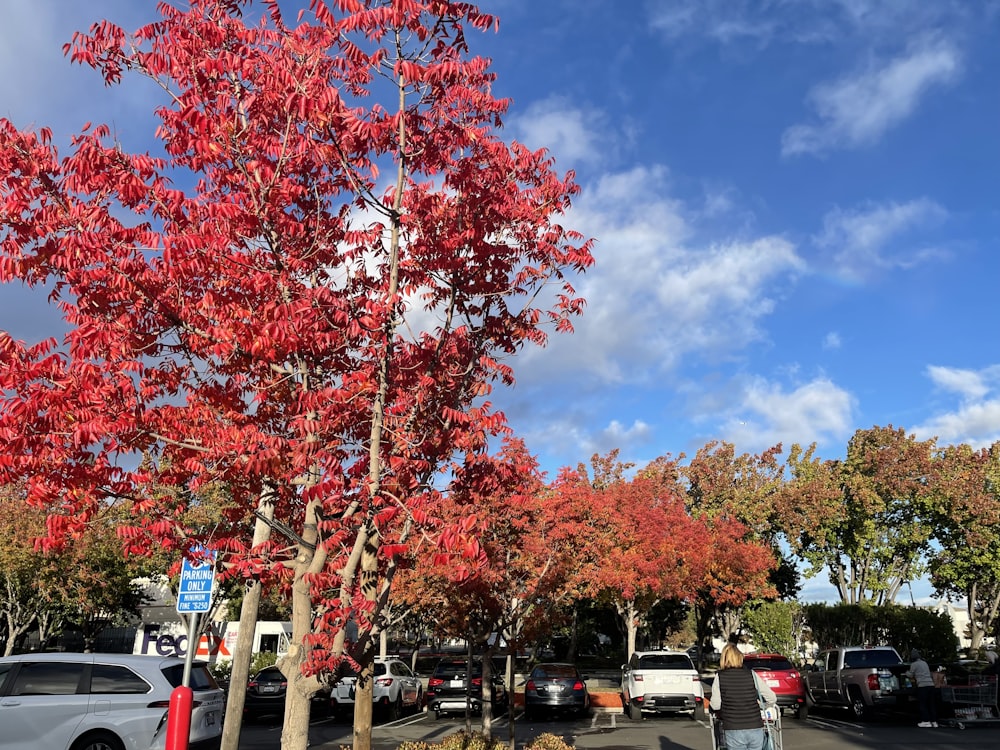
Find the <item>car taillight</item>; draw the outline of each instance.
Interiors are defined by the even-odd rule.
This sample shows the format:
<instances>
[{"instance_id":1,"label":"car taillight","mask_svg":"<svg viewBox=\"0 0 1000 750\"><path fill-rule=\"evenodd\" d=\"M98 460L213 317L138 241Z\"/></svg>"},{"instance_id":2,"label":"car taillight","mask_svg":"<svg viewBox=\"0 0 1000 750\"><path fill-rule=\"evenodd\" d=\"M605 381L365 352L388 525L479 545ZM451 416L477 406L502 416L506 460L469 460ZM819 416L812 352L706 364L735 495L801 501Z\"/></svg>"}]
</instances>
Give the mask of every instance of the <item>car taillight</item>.
<instances>
[{"instance_id":1,"label":"car taillight","mask_svg":"<svg viewBox=\"0 0 1000 750\"><path fill-rule=\"evenodd\" d=\"M643 681L643 675L640 673L633 673L632 677L634 681L639 682Z\"/></svg>"},{"instance_id":2,"label":"car taillight","mask_svg":"<svg viewBox=\"0 0 1000 750\"><path fill-rule=\"evenodd\" d=\"M533 680L528 680L528 681L525 686L525 689L529 691L535 691L536 689L535 682L534 684Z\"/></svg>"},{"instance_id":3,"label":"car taillight","mask_svg":"<svg viewBox=\"0 0 1000 750\"><path fill-rule=\"evenodd\" d=\"M483 678L479 677L477 678L473 678L472 681L472 685L481 687L482 683L482 679Z\"/></svg>"},{"instance_id":4,"label":"car taillight","mask_svg":"<svg viewBox=\"0 0 1000 750\"><path fill-rule=\"evenodd\" d=\"M867 682L869 690L878 691L880 688L879 676L876 674L869 674L867 678Z\"/></svg>"},{"instance_id":5,"label":"car taillight","mask_svg":"<svg viewBox=\"0 0 1000 750\"><path fill-rule=\"evenodd\" d=\"M582 681L578 680L574 683L572 690L577 691L584 689L584 685Z\"/></svg>"},{"instance_id":6,"label":"car taillight","mask_svg":"<svg viewBox=\"0 0 1000 750\"><path fill-rule=\"evenodd\" d=\"M375 680L375 684L382 687L387 687L391 686L393 682L393 678L389 677L382 677Z\"/></svg>"},{"instance_id":7,"label":"car taillight","mask_svg":"<svg viewBox=\"0 0 1000 750\"><path fill-rule=\"evenodd\" d=\"M428 687L436 687L442 685L445 681L441 678L435 677L431 677L428 681Z\"/></svg>"},{"instance_id":8,"label":"car taillight","mask_svg":"<svg viewBox=\"0 0 1000 750\"><path fill-rule=\"evenodd\" d=\"M147 705L147 708L156 709L165 709L169 708L169 700L161 700L159 701L154 701Z\"/></svg>"},{"instance_id":9,"label":"car taillight","mask_svg":"<svg viewBox=\"0 0 1000 750\"><path fill-rule=\"evenodd\" d=\"M255 681L250 681L248 684L248 690L251 689L255 689L258 687L258 683Z\"/></svg>"}]
</instances>

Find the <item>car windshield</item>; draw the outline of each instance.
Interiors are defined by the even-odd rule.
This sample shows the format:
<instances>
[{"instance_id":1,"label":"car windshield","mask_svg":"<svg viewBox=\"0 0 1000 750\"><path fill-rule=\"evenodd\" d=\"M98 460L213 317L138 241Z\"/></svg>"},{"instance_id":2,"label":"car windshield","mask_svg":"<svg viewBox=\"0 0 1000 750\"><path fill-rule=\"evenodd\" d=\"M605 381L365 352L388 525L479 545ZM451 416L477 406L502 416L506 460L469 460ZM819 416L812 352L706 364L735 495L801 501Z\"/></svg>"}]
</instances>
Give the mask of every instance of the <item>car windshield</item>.
<instances>
[{"instance_id":1,"label":"car windshield","mask_svg":"<svg viewBox=\"0 0 1000 750\"><path fill-rule=\"evenodd\" d=\"M342 665L341 670L341 679L350 678L356 678L358 675L358 671L345 661ZM387 668L385 663L379 662L375 662L374 667L374 676L380 676L385 674Z\"/></svg>"},{"instance_id":2,"label":"car windshield","mask_svg":"<svg viewBox=\"0 0 1000 750\"><path fill-rule=\"evenodd\" d=\"M755 670L778 671L789 671L795 669L789 660L782 658L761 658L749 657L744 660L744 665L749 668Z\"/></svg>"},{"instance_id":3,"label":"car windshield","mask_svg":"<svg viewBox=\"0 0 1000 750\"><path fill-rule=\"evenodd\" d=\"M441 678L447 679L464 678L467 672L467 662L445 662L438 665L435 670L435 676ZM482 665L479 663L473 663L471 672L473 677L481 676L482 672Z\"/></svg>"},{"instance_id":4,"label":"car windshield","mask_svg":"<svg viewBox=\"0 0 1000 750\"><path fill-rule=\"evenodd\" d=\"M532 679L545 679L550 678L554 679L563 678L575 678L577 675L576 669L570 665L549 664L545 665L537 665L530 675Z\"/></svg>"},{"instance_id":5,"label":"car windshield","mask_svg":"<svg viewBox=\"0 0 1000 750\"><path fill-rule=\"evenodd\" d=\"M190 676L189 687L195 690L201 690L218 689L218 685L214 677L204 664L193 664ZM160 669L168 681L173 687L181 686L183 681L184 664L173 665Z\"/></svg>"},{"instance_id":6,"label":"car windshield","mask_svg":"<svg viewBox=\"0 0 1000 750\"><path fill-rule=\"evenodd\" d=\"M688 656L681 654L650 654L639 657L639 669L650 670L664 669L667 670L693 670L693 664Z\"/></svg>"},{"instance_id":7,"label":"car windshield","mask_svg":"<svg viewBox=\"0 0 1000 750\"><path fill-rule=\"evenodd\" d=\"M895 652L887 649L872 649L870 650L847 651L844 655L844 664L846 668L882 667L896 666L900 664L900 660Z\"/></svg>"}]
</instances>

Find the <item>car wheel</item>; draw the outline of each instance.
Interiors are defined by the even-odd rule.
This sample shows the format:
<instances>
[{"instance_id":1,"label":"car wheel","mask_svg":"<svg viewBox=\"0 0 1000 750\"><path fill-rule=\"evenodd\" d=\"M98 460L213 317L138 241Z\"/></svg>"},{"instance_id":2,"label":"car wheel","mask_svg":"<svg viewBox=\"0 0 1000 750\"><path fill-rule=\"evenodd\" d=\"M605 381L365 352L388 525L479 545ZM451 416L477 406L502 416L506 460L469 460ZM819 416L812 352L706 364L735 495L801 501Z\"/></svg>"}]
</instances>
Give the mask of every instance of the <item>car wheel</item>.
<instances>
[{"instance_id":1,"label":"car wheel","mask_svg":"<svg viewBox=\"0 0 1000 750\"><path fill-rule=\"evenodd\" d=\"M440 711L434 711L434 716L435 720L439 720L442 716L444 714Z\"/></svg>"},{"instance_id":2,"label":"car wheel","mask_svg":"<svg viewBox=\"0 0 1000 750\"><path fill-rule=\"evenodd\" d=\"M704 721L706 718L706 712L703 701L699 701L696 705L693 712L693 716L694 720L699 721Z\"/></svg>"},{"instance_id":3,"label":"car wheel","mask_svg":"<svg viewBox=\"0 0 1000 750\"><path fill-rule=\"evenodd\" d=\"M634 703L629 703L629 718L634 721L640 721L642 718L642 714L641 709L638 704Z\"/></svg>"},{"instance_id":4,"label":"car wheel","mask_svg":"<svg viewBox=\"0 0 1000 750\"><path fill-rule=\"evenodd\" d=\"M537 720L537 713L535 709L526 707L524 712L524 716L525 720L530 722Z\"/></svg>"},{"instance_id":5,"label":"car wheel","mask_svg":"<svg viewBox=\"0 0 1000 750\"><path fill-rule=\"evenodd\" d=\"M853 717L857 720L862 720L866 718L867 713L867 709L860 691L853 689L850 694L850 710Z\"/></svg>"},{"instance_id":6,"label":"car wheel","mask_svg":"<svg viewBox=\"0 0 1000 750\"><path fill-rule=\"evenodd\" d=\"M402 695L400 694L389 706L389 717L390 721L395 721L401 718L403 714L403 706Z\"/></svg>"},{"instance_id":7,"label":"car wheel","mask_svg":"<svg viewBox=\"0 0 1000 750\"><path fill-rule=\"evenodd\" d=\"M86 735L73 744L72 750L124 750L124 746L118 737L108 732L94 732L94 733Z\"/></svg>"},{"instance_id":8,"label":"car wheel","mask_svg":"<svg viewBox=\"0 0 1000 750\"><path fill-rule=\"evenodd\" d=\"M422 688L418 688L417 694L414 706L416 712L418 713L422 711L424 703L424 698Z\"/></svg>"},{"instance_id":9,"label":"car wheel","mask_svg":"<svg viewBox=\"0 0 1000 750\"><path fill-rule=\"evenodd\" d=\"M797 707L796 714L796 719L804 719L808 718L809 710L808 705L804 702Z\"/></svg>"}]
</instances>

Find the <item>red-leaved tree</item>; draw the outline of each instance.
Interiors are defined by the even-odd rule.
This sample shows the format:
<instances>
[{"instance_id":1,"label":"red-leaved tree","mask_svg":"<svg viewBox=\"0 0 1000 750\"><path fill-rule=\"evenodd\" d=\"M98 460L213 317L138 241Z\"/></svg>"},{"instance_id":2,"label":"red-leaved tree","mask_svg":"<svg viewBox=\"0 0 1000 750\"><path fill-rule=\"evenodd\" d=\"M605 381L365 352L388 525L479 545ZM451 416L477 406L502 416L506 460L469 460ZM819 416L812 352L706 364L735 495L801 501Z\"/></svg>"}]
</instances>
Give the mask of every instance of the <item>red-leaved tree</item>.
<instances>
[{"instance_id":1,"label":"red-leaved tree","mask_svg":"<svg viewBox=\"0 0 1000 750\"><path fill-rule=\"evenodd\" d=\"M443 0L310 0L307 12L292 22L273 0L190 0L186 7L159 4L161 19L130 34L107 20L74 37L66 49L73 61L96 68L110 85L138 75L162 85L157 154L125 152L106 125L85 126L62 155L49 129L23 130L0 119L0 279L48 289L70 330L63 341L20 342L0 333L0 483L24 479L29 502L50 509L49 543L57 544L113 500L131 502L136 522L121 533L132 551L155 544L180 550L207 541L251 591L263 576L285 575L292 592L293 646L281 666L290 679L282 748L306 748L309 696L342 656L346 622L356 623L362 641L375 635L383 583L418 528L436 517L440 471L458 457L483 451L489 436L504 431L504 419L486 400L492 384L514 380L508 358L530 342L543 344L547 327L566 331L583 304L563 275L591 265L590 242L557 223L577 190L572 174L557 175L547 154L501 140L496 133L509 102L492 97L488 61L469 55L466 29L489 29L497 22L471 5ZM207 539L182 525L175 492L165 507L163 487L195 493L210 482L231 494L228 516ZM354 744L370 747L370 703L361 694ZM461 554L466 537L459 531L442 534L444 546ZM229 748L239 722L225 722Z\"/></svg>"}]
</instances>

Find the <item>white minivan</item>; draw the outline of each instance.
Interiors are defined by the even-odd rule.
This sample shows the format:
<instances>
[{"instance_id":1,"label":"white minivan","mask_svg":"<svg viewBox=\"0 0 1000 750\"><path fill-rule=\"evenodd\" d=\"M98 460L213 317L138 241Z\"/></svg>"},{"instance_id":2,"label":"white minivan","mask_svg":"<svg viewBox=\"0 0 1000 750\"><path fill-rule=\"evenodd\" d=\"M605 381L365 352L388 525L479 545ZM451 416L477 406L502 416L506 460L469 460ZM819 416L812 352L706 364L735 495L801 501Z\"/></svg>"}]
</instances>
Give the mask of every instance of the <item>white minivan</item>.
<instances>
[{"instance_id":1,"label":"white minivan","mask_svg":"<svg viewBox=\"0 0 1000 750\"><path fill-rule=\"evenodd\" d=\"M152 750L164 747L170 698L174 688L182 684L184 660L179 658L119 654L47 653L31 653L0 658L0 750L24 750L31 747L58 750ZM225 697L204 663L194 663L189 683L194 693L189 746L192 750L219 748Z\"/></svg>"}]
</instances>

